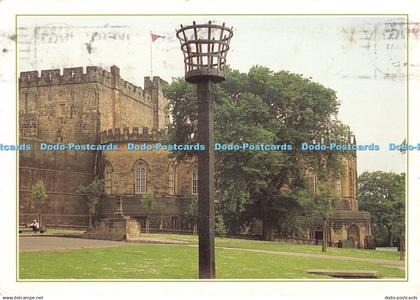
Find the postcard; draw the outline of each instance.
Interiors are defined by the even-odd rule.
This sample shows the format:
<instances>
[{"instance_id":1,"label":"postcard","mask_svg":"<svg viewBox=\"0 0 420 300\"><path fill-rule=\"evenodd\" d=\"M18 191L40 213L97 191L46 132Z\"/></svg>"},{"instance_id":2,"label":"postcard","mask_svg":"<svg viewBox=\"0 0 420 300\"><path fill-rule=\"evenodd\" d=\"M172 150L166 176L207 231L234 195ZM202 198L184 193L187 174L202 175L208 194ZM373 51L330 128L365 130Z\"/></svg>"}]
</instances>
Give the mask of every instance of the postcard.
<instances>
[{"instance_id":1,"label":"postcard","mask_svg":"<svg viewBox=\"0 0 420 300\"><path fill-rule=\"evenodd\" d=\"M293 298L328 299L340 294L365 299L417 299L419 295L416 222L418 212L415 203L418 174L415 166L420 146L415 114L418 77L418 23L412 20L409 10L398 13L289 13L263 12L209 13L202 7L193 14L180 11L156 13L99 11L91 8L82 14L60 8L20 8L7 1L3 4L9 17L1 27L2 53L0 80L4 92L3 131L0 148L3 169L2 252L1 296L5 299L73 299L80 296L101 299L131 296L142 291L145 296L196 297L202 293L221 298L224 285L233 290L228 297L278 297Z\"/></svg>"}]
</instances>

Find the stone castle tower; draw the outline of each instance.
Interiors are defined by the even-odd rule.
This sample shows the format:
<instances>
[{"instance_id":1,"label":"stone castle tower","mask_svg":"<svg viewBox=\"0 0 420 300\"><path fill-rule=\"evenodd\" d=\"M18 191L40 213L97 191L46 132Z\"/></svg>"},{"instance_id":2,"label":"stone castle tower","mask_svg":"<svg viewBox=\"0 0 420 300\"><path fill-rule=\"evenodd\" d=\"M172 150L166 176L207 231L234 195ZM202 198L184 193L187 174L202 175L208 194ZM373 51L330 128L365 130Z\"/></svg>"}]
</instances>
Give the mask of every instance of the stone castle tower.
<instances>
[{"instance_id":1,"label":"stone castle tower","mask_svg":"<svg viewBox=\"0 0 420 300\"><path fill-rule=\"evenodd\" d=\"M24 223L33 218L41 216L44 224L63 226L88 226L89 215L87 214L86 197L76 192L78 185L87 185L95 178L105 178L108 197L100 208L99 213L113 213L114 205L113 195L121 195L126 198L125 205L128 212L142 218L146 217L144 208L138 199L147 192L153 193L157 198L157 209L146 213L156 215L156 222L179 226L180 202L178 198L191 193L191 163L176 165L169 157L169 153L164 151L134 152L127 151L126 142L137 142L156 143L169 123L168 108L168 101L163 95L162 89L167 83L159 77L145 77L143 89L122 79L118 67L112 66L110 72L97 67L86 67L85 73L82 67L59 70L50 70L21 72L19 80L19 126L20 142L32 145L32 151L20 151L19 164L20 223ZM106 144L111 142L120 145L120 151L41 151L39 147L40 143L57 144ZM31 188L39 180L43 180L49 198L46 204L33 203L31 199ZM139 162L148 168L141 179L142 189L136 193L134 183ZM172 191L168 192L170 184Z\"/></svg>"},{"instance_id":2,"label":"stone castle tower","mask_svg":"<svg viewBox=\"0 0 420 300\"><path fill-rule=\"evenodd\" d=\"M144 90L122 79L118 67L112 65L110 73L98 67L87 67L85 74L82 67L64 69L62 76L59 70L42 70L40 77L37 71L27 72L21 72L19 80L19 128L21 137L33 137L52 143L56 142L93 143L98 142L99 132L111 129L129 127L147 127L151 129L165 129L168 124L169 120L166 110L169 102L163 97L162 88L167 83L158 77L144 79Z\"/></svg>"}]
</instances>

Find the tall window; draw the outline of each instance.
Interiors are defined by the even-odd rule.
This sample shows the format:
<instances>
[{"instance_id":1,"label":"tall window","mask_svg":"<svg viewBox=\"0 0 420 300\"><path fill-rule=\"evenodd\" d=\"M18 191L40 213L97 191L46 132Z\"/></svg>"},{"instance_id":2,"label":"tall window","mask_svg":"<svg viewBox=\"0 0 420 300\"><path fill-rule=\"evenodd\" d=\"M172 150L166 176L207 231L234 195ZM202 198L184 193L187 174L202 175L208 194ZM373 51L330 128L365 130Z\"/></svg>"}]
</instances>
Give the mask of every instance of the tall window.
<instances>
[{"instance_id":1,"label":"tall window","mask_svg":"<svg viewBox=\"0 0 420 300\"><path fill-rule=\"evenodd\" d=\"M60 104L59 108L59 112L60 116L63 116L61 117L65 116L65 104Z\"/></svg>"},{"instance_id":2,"label":"tall window","mask_svg":"<svg viewBox=\"0 0 420 300\"><path fill-rule=\"evenodd\" d=\"M349 191L350 197L354 197L355 196L354 191L354 177L353 179L354 173L352 168L349 168Z\"/></svg>"},{"instance_id":3,"label":"tall window","mask_svg":"<svg viewBox=\"0 0 420 300\"><path fill-rule=\"evenodd\" d=\"M175 173L175 169L176 171L174 163L171 163L169 167L169 185L168 183L169 189L169 194L174 195L176 194L176 190Z\"/></svg>"},{"instance_id":4,"label":"tall window","mask_svg":"<svg viewBox=\"0 0 420 300\"><path fill-rule=\"evenodd\" d=\"M192 194L198 194L198 168L196 165L193 169L192 174Z\"/></svg>"},{"instance_id":5,"label":"tall window","mask_svg":"<svg viewBox=\"0 0 420 300\"><path fill-rule=\"evenodd\" d=\"M147 180L147 170L146 166L142 163L137 163L134 169L135 181L135 194L144 194L147 192L147 188L146 184Z\"/></svg>"},{"instance_id":6,"label":"tall window","mask_svg":"<svg viewBox=\"0 0 420 300\"><path fill-rule=\"evenodd\" d=\"M104 178L105 182L104 183L105 189L105 193L109 195L112 194L112 166L108 163L105 168L104 171Z\"/></svg>"}]
</instances>

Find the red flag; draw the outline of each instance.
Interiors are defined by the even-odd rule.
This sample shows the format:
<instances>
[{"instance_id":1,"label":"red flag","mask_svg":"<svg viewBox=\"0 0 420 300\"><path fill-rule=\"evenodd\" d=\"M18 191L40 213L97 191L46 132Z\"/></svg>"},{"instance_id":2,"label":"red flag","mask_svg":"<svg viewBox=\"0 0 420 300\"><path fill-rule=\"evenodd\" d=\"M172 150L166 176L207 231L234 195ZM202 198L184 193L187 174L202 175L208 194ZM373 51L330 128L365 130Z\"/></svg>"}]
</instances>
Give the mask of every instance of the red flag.
<instances>
[{"instance_id":1,"label":"red flag","mask_svg":"<svg viewBox=\"0 0 420 300\"><path fill-rule=\"evenodd\" d=\"M164 38L166 37L162 36L156 34L150 33L151 34L151 38L152 42L154 42L159 38Z\"/></svg>"}]
</instances>

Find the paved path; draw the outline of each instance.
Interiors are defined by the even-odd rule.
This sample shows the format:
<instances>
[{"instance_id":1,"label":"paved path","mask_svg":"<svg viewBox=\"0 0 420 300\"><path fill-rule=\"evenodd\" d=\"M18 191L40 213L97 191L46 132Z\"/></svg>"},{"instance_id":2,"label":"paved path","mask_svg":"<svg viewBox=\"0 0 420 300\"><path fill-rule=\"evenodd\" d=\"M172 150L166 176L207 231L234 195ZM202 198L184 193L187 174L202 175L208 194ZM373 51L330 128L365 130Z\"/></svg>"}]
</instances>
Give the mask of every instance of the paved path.
<instances>
[{"instance_id":1,"label":"paved path","mask_svg":"<svg viewBox=\"0 0 420 300\"><path fill-rule=\"evenodd\" d=\"M120 241L100 240L76 238L57 237L49 236L37 236L31 237L28 236L19 238L19 251L42 251L61 250L76 249L91 248L112 247L132 245L138 245L138 243L170 244L185 244L185 242L178 241L161 238L143 237L137 241L130 242Z\"/></svg>"},{"instance_id":2,"label":"paved path","mask_svg":"<svg viewBox=\"0 0 420 300\"><path fill-rule=\"evenodd\" d=\"M67 238L57 237L40 236L36 237L19 237L19 251L35 251L58 250L76 249L89 248L112 247L127 245L128 243L121 241L98 240L75 238Z\"/></svg>"}]
</instances>

